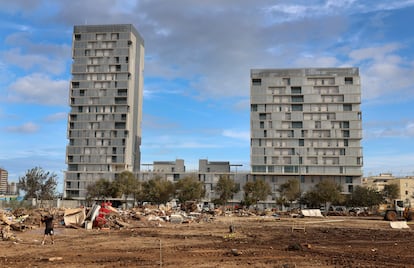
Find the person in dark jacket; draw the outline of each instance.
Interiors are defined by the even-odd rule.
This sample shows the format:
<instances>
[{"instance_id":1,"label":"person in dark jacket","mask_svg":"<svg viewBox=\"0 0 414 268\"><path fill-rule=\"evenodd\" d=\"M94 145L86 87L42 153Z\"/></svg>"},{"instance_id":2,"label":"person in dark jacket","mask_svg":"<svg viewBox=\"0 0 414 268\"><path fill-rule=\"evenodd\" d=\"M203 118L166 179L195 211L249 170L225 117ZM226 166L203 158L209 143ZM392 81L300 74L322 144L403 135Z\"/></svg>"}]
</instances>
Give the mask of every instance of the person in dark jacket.
<instances>
[{"instance_id":1,"label":"person in dark jacket","mask_svg":"<svg viewBox=\"0 0 414 268\"><path fill-rule=\"evenodd\" d=\"M42 242L42 245L46 244L45 243L46 237L48 234L51 238L52 244L54 244L54 238L53 221L53 215L49 215L48 217L47 215L42 217L41 222L45 224L45 228L44 235Z\"/></svg>"}]
</instances>

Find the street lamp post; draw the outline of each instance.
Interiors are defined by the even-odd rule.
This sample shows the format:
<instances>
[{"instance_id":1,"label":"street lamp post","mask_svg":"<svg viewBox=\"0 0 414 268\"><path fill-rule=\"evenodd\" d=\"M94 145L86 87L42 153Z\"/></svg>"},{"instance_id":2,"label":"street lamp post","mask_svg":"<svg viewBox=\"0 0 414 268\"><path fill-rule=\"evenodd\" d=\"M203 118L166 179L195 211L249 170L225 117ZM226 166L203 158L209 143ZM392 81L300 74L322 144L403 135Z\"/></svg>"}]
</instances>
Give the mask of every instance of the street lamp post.
<instances>
[{"instance_id":1,"label":"street lamp post","mask_svg":"<svg viewBox=\"0 0 414 268\"><path fill-rule=\"evenodd\" d=\"M301 157L300 153L296 152L298 153L296 153L298 157L298 166L299 182L299 206L301 210L302 208L302 194L301 189L302 191L301 187L302 189L301 185L302 181L301 168Z\"/></svg>"}]
</instances>

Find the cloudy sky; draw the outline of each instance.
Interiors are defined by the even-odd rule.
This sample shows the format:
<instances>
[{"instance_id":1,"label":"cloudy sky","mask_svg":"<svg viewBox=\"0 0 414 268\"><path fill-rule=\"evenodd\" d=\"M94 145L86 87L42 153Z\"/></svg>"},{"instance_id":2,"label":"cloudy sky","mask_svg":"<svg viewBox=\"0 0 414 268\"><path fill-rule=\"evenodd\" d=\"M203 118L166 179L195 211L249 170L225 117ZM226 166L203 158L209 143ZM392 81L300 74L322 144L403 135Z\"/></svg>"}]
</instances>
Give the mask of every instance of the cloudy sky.
<instances>
[{"instance_id":1,"label":"cloudy sky","mask_svg":"<svg viewBox=\"0 0 414 268\"><path fill-rule=\"evenodd\" d=\"M142 153L142 163L151 163L155 160L167 160L184 159L188 170L197 168L199 158L241 164L244 170L249 170L249 84L250 68L359 67L362 78L364 140L364 175L372 175L390 171L396 175L414 175L414 29L414 0L258 0L211 0L207 1L185 0L53 0L0 0L0 167L9 171L9 180L15 181L29 169L39 166L46 170L55 172L63 180L62 171L66 169L65 158L68 103L73 25L117 23L133 23L145 40L145 66Z\"/></svg>"}]
</instances>

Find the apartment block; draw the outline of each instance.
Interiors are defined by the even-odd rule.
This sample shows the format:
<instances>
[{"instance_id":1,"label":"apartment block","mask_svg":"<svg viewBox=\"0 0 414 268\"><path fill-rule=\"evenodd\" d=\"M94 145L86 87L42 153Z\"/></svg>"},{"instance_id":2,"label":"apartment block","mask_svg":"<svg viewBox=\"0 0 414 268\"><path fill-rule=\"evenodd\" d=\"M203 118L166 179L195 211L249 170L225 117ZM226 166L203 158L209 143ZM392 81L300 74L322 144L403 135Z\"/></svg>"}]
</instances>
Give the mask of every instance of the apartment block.
<instances>
[{"instance_id":1,"label":"apartment block","mask_svg":"<svg viewBox=\"0 0 414 268\"><path fill-rule=\"evenodd\" d=\"M251 165L253 178L263 178L276 187L292 178L299 178L303 192L324 179L330 179L342 185L344 193L352 192L354 185L359 185L361 181L363 160L361 143L362 135L361 96L361 86L358 68L307 68L303 69L251 69Z\"/></svg>"},{"instance_id":2,"label":"apartment block","mask_svg":"<svg viewBox=\"0 0 414 268\"><path fill-rule=\"evenodd\" d=\"M144 41L133 25L127 24L117 25L88 25L74 26L72 52L73 61L72 66L69 98L70 110L68 117L68 138L69 142L66 153L67 170L65 174L64 191L64 198L84 199L88 185L102 178L112 180L123 171L130 171L135 173L140 170L140 156L143 86L144 54Z\"/></svg>"},{"instance_id":3,"label":"apartment block","mask_svg":"<svg viewBox=\"0 0 414 268\"><path fill-rule=\"evenodd\" d=\"M244 198L243 185L249 180L250 172L238 172L236 168L242 166L238 164L232 164L228 161L210 161L206 159L199 159L199 165L198 170L192 171L186 171L185 167L184 160L180 159L176 159L175 161L155 161L151 164L142 164L148 167L147 171L140 171L138 175L140 181L147 181L156 177L160 177L172 182L176 182L188 176L196 178L204 184L204 188L206 192L204 197L201 201L208 203L219 197L216 193L215 188L221 176L227 176L233 180L234 180L240 191L233 196L229 203L238 204Z\"/></svg>"},{"instance_id":4,"label":"apartment block","mask_svg":"<svg viewBox=\"0 0 414 268\"><path fill-rule=\"evenodd\" d=\"M4 194L8 192L8 174L7 170L0 168L0 194Z\"/></svg>"}]
</instances>

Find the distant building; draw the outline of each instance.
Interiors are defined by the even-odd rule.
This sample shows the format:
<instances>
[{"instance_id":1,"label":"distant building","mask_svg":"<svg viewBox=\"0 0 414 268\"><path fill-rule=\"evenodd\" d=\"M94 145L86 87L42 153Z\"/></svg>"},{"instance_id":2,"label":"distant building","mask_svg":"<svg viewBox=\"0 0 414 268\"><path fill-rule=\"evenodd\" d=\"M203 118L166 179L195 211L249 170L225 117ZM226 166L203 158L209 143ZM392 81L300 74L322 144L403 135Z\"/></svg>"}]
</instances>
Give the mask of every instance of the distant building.
<instances>
[{"instance_id":1,"label":"distant building","mask_svg":"<svg viewBox=\"0 0 414 268\"><path fill-rule=\"evenodd\" d=\"M391 173L383 173L379 175L363 178L363 182L362 186L373 189L379 192L383 191L386 184L387 185L394 184L398 185L399 191L398 195L396 199L400 199L404 201L406 207L407 206L414 207L414 177L409 176L401 178L393 176Z\"/></svg>"},{"instance_id":2,"label":"distant building","mask_svg":"<svg viewBox=\"0 0 414 268\"><path fill-rule=\"evenodd\" d=\"M6 194L8 191L8 171L4 169L0 168L0 194Z\"/></svg>"},{"instance_id":3,"label":"distant building","mask_svg":"<svg viewBox=\"0 0 414 268\"><path fill-rule=\"evenodd\" d=\"M384 190L384 186L389 184L391 182L395 182L396 177L395 177L390 173L381 173L380 175L374 176L366 177L362 179L362 186L373 189L379 192Z\"/></svg>"},{"instance_id":4,"label":"distant building","mask_svg":"<svg viewBox=\"0 0 414 268\"><path fill-rule=\"evenodd\" d=\"M230 162L226 161L209 161L206 159L200 159L199 162L199 172L225 172L229 173L230 171Z\"/></svg>"},{"instance_id":5,"label":"distant building","mask_svg":"<svg viewBox=\"0 0 414 268\"><path fill-rule=\"evenodd\" d=\"M306 191L316 184L325 179L331 180L341 185L344 194L352 192L354 185L361 185L362 167L363 162L361 142L362 136L361 95L361 86L358 68L307 68L303 69L251 69L251 166L253 179L263 179L276 187L290 179L300 179L301 190Z\"/></svg>"},{"instance_id":6,"label":"distant building","mask_svg":"<svg viewBox=\"0 0 414 268\"><path fill-rule=\"evenodd\" d=\"M245 183L249 180L250 172L237 172L237 170L231 170L231 166L241 166L239 165L233 165L226 161L209 161L205 159L200 159L198 171L189 172L185 170L184 160L180 159L173 161L155 161L151 164L142 164L149 167L152 166L153 168L149 168L146 170L141 170L138 175L139 179L142 181L147 181L156 177L160 177L168 180L172 182L176 182L188 176L193 177L204 183L204 188L206 192L205 196L202 201L205 202L210 202L217 198L215 188L220 177L221 176L227 176L234 180L240 191L234 195L232 200L229 200L229 204L238 204L243 198L243 192L242 190Z\"/></svg>"},{"instance_id":7,"label":"distant building","mask_svg":"<svg viewBox=\"0 0 414 268\"><path fill-rule=\"evenodd\" d=\"M144 50L144 41L132 24L121 24L119 25L86 25L74 26L72 53L73 58L72 69L72 78L70 84L70 112L68 118L68 136L69 142L66 153L67 170L65 174L64 187L64 198L81 199L85 198L87 186L102 178L113 180L123 171L128 171L136 173L140 170L140 156L143 86Z\"/></svg>"},{"instance_id":8,"label":"distant building","mask_svg":"<svg viewBox=\"0 0 414 268\"><path fill-rule=\"evenodd\" d=\"M185 172L184 160L180 159L178 159L174 161L154 161L153 164L153 168L154 172L164 172L168 173L169 172L174 173L181 172Z\"/></svg>"}]
</instances>

